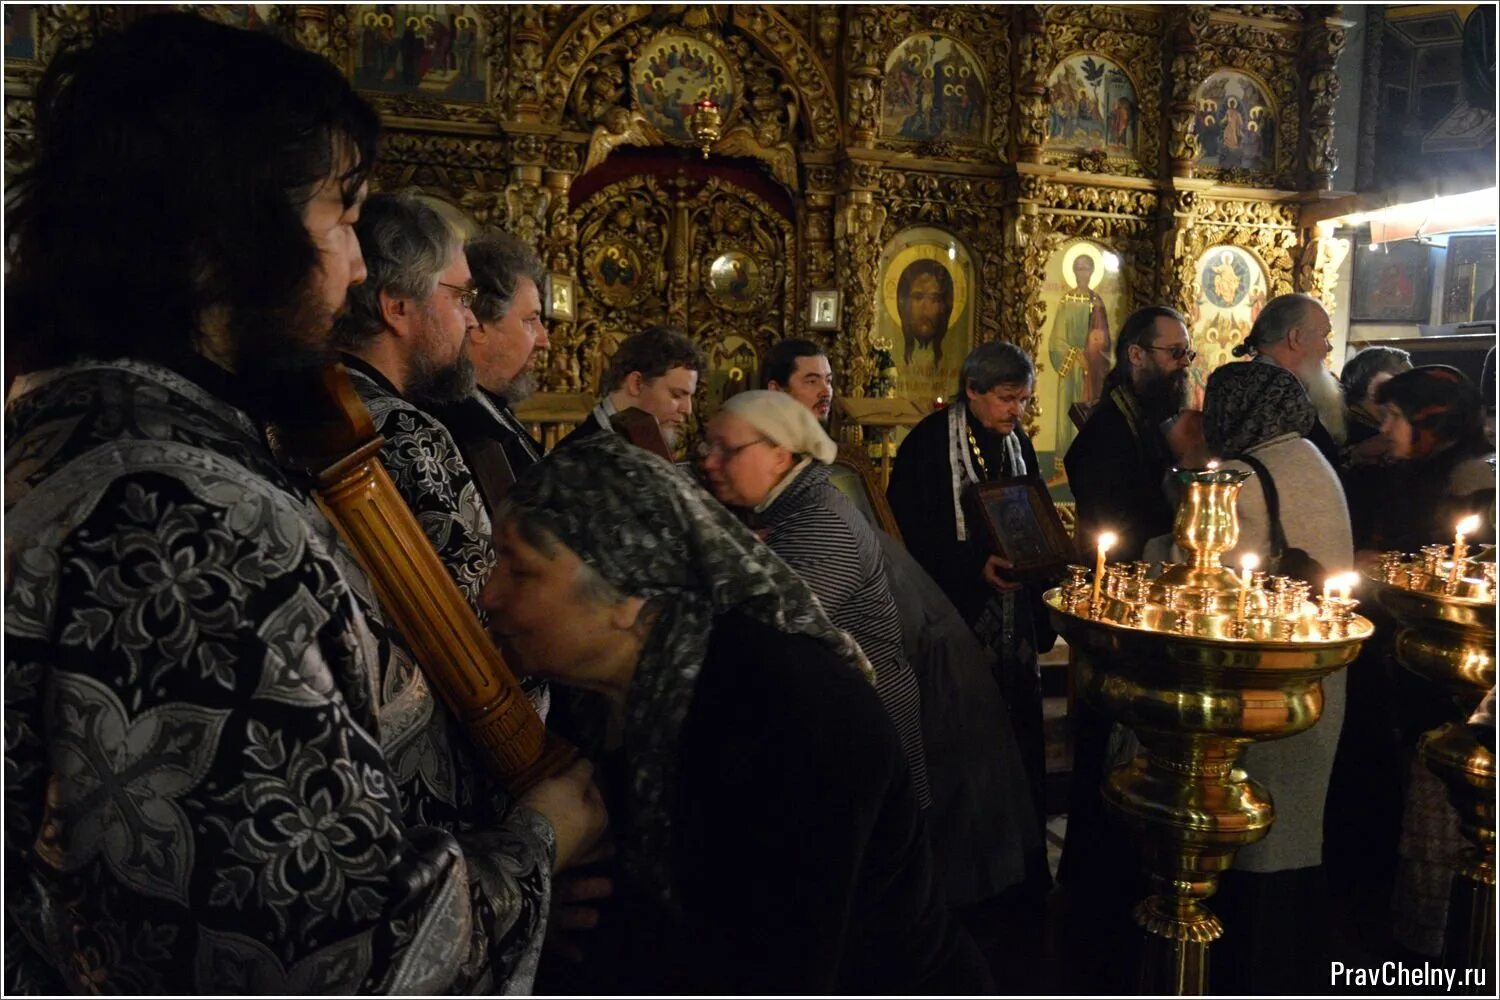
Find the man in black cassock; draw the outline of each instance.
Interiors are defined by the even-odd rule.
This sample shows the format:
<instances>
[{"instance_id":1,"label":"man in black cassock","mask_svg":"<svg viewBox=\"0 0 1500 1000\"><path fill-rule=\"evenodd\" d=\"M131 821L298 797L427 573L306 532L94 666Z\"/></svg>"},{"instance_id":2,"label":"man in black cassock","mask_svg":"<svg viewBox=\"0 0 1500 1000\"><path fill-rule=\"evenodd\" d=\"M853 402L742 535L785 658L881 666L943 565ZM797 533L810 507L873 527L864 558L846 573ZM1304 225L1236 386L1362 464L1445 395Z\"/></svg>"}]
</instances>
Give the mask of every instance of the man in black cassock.
<instances>
[{"instance_id":1,"label":"man in black cassock","mask_svg":"<svg viewBox=\"0 0 1500 1000\"><path fill-rule=\"evenodd\" d=\"M1035 387L1032 360L1016 345L994 342L977 346L962 363L955 402L923 419L901 443L887 494L907 548L944 591L978 638L996 653L999 661L998 680L1008 705L1025 764L1038 823L1045 823L1045 778L1038 651L1050 648L1055 638L1040 600L1042 588L1021 583L1008 575L1009 563L992 551L976 512L962 501L968 486L1009 477L1026 477L1042 483L1033 446L1020 424ZM1027 860L1031 878L1042 884L1050 881L1042 852Z\"/></svg>"}]
</instances>

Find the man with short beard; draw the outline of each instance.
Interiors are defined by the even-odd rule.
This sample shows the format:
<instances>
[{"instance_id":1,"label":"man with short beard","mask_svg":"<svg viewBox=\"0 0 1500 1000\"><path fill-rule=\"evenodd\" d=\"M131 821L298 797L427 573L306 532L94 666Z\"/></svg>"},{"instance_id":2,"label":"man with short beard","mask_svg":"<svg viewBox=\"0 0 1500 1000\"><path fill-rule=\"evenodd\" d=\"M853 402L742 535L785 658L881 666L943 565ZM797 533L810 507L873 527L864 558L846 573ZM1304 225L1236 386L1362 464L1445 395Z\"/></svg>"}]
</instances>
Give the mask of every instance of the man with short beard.
<instances>
[{"instance_id":1,"label":"man with short beard","mask_svg":"<svg viewBox=\"0 0 1500 1000\"><path fill-rule=\"evenodd\" d=\"M1337 379L1324 365L1332 350L1330 317L1316 299L1301 293L1290 293L1271 299L1261 311L1245 340L1231 351L1236 357L1253 356L1256 362L1275 364L1293 373L1303 385L1317 411L1318 419L1306 436L1336 470L1340 465L1340 445L1346 438L1346 421L1343 392Z\"/></svg>"},{"instance_id":2,"label":"man with short beard","mask_svg":"<svg viewBox=\"0 0 1500 1000\"><path fill-rule=\"evenodd\" d=\"M266 442L265 423L307 405L295 390L330 360L331 321L367 270L354 231L376 147L378 118L332 64L271 36L169 12L57 54L35 87L38 126L31 161L7 193L6 360L20 371L6 404L5 823L5 992L21 994L312 994L530 992L553 875L587 849L603 813L586 801L587 770L544 782L516 803L504 803L410 661L361 571L298 477L282 468Z\"/></svg>"},{"instance_id":3,"label":"man with short beard","mask_svg":"<svg viewBox=\"0 0 1500 1000\"><path fill-rule=\"evenodd\" d=\"M1122 560L1140 559L1147 540L1170 531L1174 514L1163 488L1163 479L1175 459L1162 425L1178 416L1186 403L1188 370L1194 358L1183 316L1168 307L1154 306L1135 311L1125 322L1115 345L1115 365L1105 378L1103 395L1064 458L1068 482L1077 504L1079 544L1088 544L1099 532L1113 531L1118 539L1110 554Z\"/></svg>"},{"instance_id":4,"label":"man with short beard","mask_svg":"<svg viewBox=\"0 0 1500 1000\"><path fill-rule=\"evenodd\" d=\"M490 520L476 482L449 432L430 410L468 397L475 388L474 368L465 347L475 320L471 307L475 293L462 242L435 210L408 194L371 195L356 226L369 271L364 283L350 290L348 310L334 328L335 343L342 348L354 387L366 404L378 433L385 439L380 459L476 613L478 594L494 563Z\"/></svg>"},{"instance_id":5,"label":"man with short beard","mask_svg":"<svg viewBox=\"0 0 1500 1000\"><path fill-rule=\"evenodd\" d=\"M550 346L543 319L540 287L544 277L540 260L530 246L511 234L496 231L467 241L465 253L477 294L472 308L478 324L469 333L467 353L478 385L467 398L438 408L435 413L451 432L476 479L492 514L516 477L542 458L543 451L510 409L536 391L536 355Z\"/></svg>"}]
</instances>

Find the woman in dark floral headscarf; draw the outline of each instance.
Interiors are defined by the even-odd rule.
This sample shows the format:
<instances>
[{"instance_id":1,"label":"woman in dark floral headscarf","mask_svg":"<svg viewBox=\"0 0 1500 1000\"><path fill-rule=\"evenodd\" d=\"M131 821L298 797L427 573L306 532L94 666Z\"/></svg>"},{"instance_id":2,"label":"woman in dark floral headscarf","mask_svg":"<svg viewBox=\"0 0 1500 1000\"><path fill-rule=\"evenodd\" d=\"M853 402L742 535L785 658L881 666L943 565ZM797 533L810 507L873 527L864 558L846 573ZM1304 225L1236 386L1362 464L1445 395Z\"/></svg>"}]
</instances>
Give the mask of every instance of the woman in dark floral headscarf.
<instances>
[{"instance_id":1,"label":"woman in dark floral headscarf","mask_svg":"<svg viewBox=\"0 0 1500 1000\"><path fill-rule=\"evenodd\" d=\"M1271 790L1277 819L1268 837L1237 852L1232 870L1223 877L1214 909L1232 930L1217 947L1209 984L1213 993L1306 993L1326 972L1327 889L1323 863L1324 802L1344 717L1346 672L1339 671L1323 681L1324 709L1317 725L1293 737L1249 746L1240 761L1251 777ZM1205 395L1204 430L1210 452L1223 461L1223 469L1255 472L1241 487L1236 506L1241 534L1236 548L1223 562L1237 568L1242 554L1255 552L1264 562L1275 555L1275 520L1279 520L1284 550L1299 550L1330 574L1352 568L1353 550L1343 491L1333 468L1306 435L1316 421L1316 409L1296 375L1276 365L1246 361L1222 366L1210 374ZM1274 490L1280 519L1270 517L1268 498ZM1291 572L1290 559L1283 554L1282 572ZM1322 571L1311 571L1321 584Z\"/></svg>"},{"instance_id":2,"label":"woman in dark floral headscarf","mask_svg":"<svg viewBox=\"0 0 1500 1000\"><path fill-rule=\"evenodd\" d=\"M801 580L742 524L668 464L609 434L557 451L521 477L497 518L498 565L483 598L511 661L527 671L600 693L610 707L614 766L623 774L618 787L606 788L620 848L619 899L591 942L584 992L691 993L973 992L990 990L983 962L949 917L934 880L929 847L900 742L875 693L870 666L848 635L834 628Z\"/></svg>"}]
</instances>

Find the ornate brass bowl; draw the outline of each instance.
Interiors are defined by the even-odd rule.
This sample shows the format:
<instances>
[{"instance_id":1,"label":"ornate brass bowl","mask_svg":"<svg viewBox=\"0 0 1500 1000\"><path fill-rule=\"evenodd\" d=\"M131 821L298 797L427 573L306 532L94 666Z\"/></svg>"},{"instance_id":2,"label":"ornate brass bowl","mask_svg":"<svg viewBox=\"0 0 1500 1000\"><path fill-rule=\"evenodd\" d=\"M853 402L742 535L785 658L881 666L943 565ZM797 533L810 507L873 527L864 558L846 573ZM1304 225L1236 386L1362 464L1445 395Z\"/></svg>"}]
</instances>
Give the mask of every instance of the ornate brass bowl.
<instances>
[{"instance_id":1,"label":"ornate brass bowl","mask_svg":"<svg viewBox=\"0 0 1500 1000\"><path fill-rule=\"evenodd\" d=\"M1429 546L1417 557L1388 552L1367 578L1376 598L1401 624L1395 640L1395 657L1408 669L1449 693L1454 709L1453 720L1423 735L1418 744L1419 757L1445 784L1469 845L1460 859L1450 897L1444 957L1451 965L1495 969L1495 827L1496 773L1494 752L1480 743L1465 722L1495 683L1496 568L1492 551L1470 560L1461 542L1453 547Z\"/></svg>"},{"instance_id":2,"label":"ornate brass bowl","mask_svg":"<svg viewBox=\"0 0 1500 1000\"><path fill-rule=\"evenodd\" d=\"M1323 714L1322 678L1350 663L1374 627L1352 612L1356 602L1331 595L1316 604L1308 600L1306 584L1258 573L1249 581L1218 564L1239 537L1233 505L1244 475L1227 471L1179 472L1185 491L1173 530L1180 548L1192 554L1192 563L1169 567L1153 581L1145 564L1108 567L1095 600L1083 567L1073 567L1070 581L1044 595L1054 624L1070 645L1080 693L1137 734L1144 751L1108 776L1102 794L1112 811L1139 834L1154 892L1136 907L1134 919L1148 937L1139 980L1144 993L1202 994L1206 984L1208 945L1224 933L1221 922L1203 904L1239 848L1265 837L1275 817L1270 794L1236 765L1242 749L1252 742L1288 737L1312 727Z\"/></svg>"}]
</instances>

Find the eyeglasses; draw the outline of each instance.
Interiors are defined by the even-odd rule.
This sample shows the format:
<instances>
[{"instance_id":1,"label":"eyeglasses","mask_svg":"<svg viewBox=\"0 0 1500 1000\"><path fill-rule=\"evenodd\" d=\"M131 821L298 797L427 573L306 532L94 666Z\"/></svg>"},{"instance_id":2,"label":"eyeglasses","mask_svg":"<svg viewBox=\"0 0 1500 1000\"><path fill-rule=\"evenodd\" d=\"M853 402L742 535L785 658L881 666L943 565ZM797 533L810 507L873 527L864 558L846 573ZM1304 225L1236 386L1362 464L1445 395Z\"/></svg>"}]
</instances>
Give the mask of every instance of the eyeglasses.
<instances>
[{"instance_id":1,"label":"eyeglasses","mask_svg":"<svg viewBox=\"0 0 1500 1000\"><path fill-rule=\"evenodd\" d=\"M706 441L700 444L697 450L700 458L705 459L716 456L724 463L728 463L741 452L757 444L772 444L768 438L758 437L742 444L734 446L726 446L720 443Z\"/></svg>"},{"instance_id":2,"label":"eyeglasses","mask_svg":"<svg viewBox=\"0 0 1500 1000\"><path fill-rule=\"evenodd\" d=\"M464 309L471 309L479 293L477 289L463 287L444 282L437 282L442 287L447 288L456 293L457 300Z\"/></svg>"},{"instance_id":3,"label":"eyeglasses","mask_svg":"<svg viewBox=\"0 0 1500 1000\"><path fill-rule=\"evenodd\" d=\"M1174 361L1180 361L1185 358L1191 364L1199 354L1195 351L1180 345L1176 345L1169 347L1150 346L1146 345L1140 345L1149 350L1155 350L1168 352Z\"/></svg>"}]
</instances>

